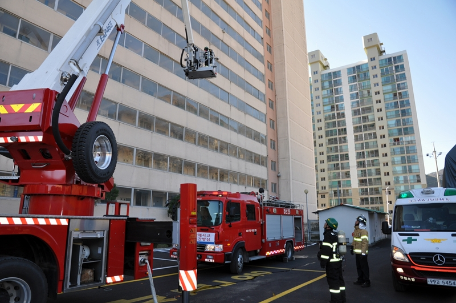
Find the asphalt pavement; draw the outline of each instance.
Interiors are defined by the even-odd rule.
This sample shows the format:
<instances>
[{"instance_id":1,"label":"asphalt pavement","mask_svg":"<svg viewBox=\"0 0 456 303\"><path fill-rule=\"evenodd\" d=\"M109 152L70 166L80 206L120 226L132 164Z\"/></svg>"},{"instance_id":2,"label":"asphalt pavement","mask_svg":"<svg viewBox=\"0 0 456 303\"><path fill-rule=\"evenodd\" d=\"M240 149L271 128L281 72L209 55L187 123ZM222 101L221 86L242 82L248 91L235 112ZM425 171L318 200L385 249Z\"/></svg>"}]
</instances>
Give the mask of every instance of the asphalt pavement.
<instances>
[{"instance_id":1,"label":"asphalt pavement","mask_svg":"<svg viewBox=\"0 0 456 303\"><path fill-rule=\"evenodd\" d=\"M283 303L306 302L329 302L330 296L325 274L317 259L318 245L312 245L295 254L295 261L286 262L276 259L259 260L245 264L243 275L232 275L227 266L210 264L198 264L198 289L190 294L190 302L204 303L259 302L263 303L272 302ZM346 284L347 302L366 303L373 302L412 303L452 303L456 302L456 288L440 288L416 287L405 293L399 293L394 290L391 279L390 250L390 240L383 240L370 247L368 257L370 269L371 288L363 288L352 284L357 278L355 257L348 254L344 263L344 277ZM153 303L150 285L148 278L134 281L125 281L121 283L92 289L59 295L56 301L49 301L55 303L89 303L93 302L102 303ZM154 283L158 298L158 302L182 302L181 294L178 290L177 261L169 259L169 254L166 250L154 251Z\"/></svg>"}]
</instances>

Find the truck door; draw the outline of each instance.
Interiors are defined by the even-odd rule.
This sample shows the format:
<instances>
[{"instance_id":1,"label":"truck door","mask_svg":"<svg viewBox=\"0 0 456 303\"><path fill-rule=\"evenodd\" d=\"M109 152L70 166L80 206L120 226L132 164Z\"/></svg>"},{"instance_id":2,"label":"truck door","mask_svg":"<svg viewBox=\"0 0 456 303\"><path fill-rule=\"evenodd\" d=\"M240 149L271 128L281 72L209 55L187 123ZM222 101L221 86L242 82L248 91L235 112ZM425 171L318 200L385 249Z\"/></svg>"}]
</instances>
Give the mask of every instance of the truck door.
<instances>
[{"instance_id":1,"label":"truck door","mask_svg":"<svg viewBox=\"0 0 456 303\"><path fill-rule=\"evenodd\" d=\"M256 250L261 248L261 227L258 204L251 202L246 202L245 205L246 209L245 210L245 218L243 218L244 228L243 235L245 239L245 247L247 251L251 251Z\"/></svg>"},{"instance_id":2,"label":"truck door","mask_svg":"<svg viewBox=\"0 0 456 303\"><path fill-rule=\"evenodd\" d=\"M226 232L224 232L222 237L224 238L223 243L225 245L229 245L233 248L236 242L243 239L242 235L243 231L242 229L241 214L241 203L239 202L228 201L226 205L226 213L225 218L226 228Z\"/></svg>"}]
</instances>

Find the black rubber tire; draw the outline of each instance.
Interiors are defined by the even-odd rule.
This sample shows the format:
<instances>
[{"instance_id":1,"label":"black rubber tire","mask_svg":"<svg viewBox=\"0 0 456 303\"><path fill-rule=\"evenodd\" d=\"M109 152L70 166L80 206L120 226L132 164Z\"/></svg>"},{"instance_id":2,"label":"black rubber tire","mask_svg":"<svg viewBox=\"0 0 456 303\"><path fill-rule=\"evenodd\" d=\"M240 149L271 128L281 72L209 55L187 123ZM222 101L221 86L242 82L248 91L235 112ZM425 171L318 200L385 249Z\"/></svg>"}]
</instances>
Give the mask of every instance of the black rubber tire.
<instances>
[{"instance_id":1,"label":"black rubber tire","mask_svg":"<svg viewBox=\"0 0 456 303\"><path fill-rule=\"evenodd\" d=\"M114 135L110 127L106 123L98 121L83 123L75 133L72 146L73 164L75 170L79 177L86 183L99 184L108 181L112 176L115 170L117 162L117 143ZM95 141L99 136L103 136L108 139L112 150L110 163L104 168L99 168L96 163L93 157L93 145Z\"/></svg>"},{"instance_id":2,"label":"black rubber tire","mask_svg":"<svg viewBox=\"0 0 456 303\"><path fill-rule=\"evenodd\" d=\"M236 274L238 275L242 274L244 261L244 253L242 248L237 248L235 252L233 253L230 265L230 271L232 274Z\"/></svg>"},{"instance_id":3,"label":"black rubber tire","mask_svg":"<svg viewBox=\"0 0 456 303\"><path fill-rule=\"evenodd\" d=\"M48 295L48 286L46 278L42 270L34 263L26 259L15 257L0 257L0 287L3 295L5 290L11 295L20 297L15 298L14 302L39 303L46 303ZM29 291L30 298L24 298L21 294L27 293L22 291L22 287L17 286L18 285L29 288L30 292ZM5 284L16 286L11 291L11 286L7 291ZM9 302L10 298L5 302Z\"/></svg>"},{"instance_id":4,"label":"black rubber tire","mask_svg":"<svg viewBox=\"0 0 456 303\"><path fill-rule=\"evenodd\" d=\"M407 285L401 284L398 280L394 272L392 272L392 278L394 290L397 292L406 292L408 289Z\"/></svg>"},{"instance_id":5,"label":"black rubber tire","mask_svg":"<svg viewBox=\"0 0 456 303\"><path fill-rule=\"evenodd\" d=\"M286 244L285 253L285 258L289 259L287 260L289 261L293 260L294 250L293 246L290 241Z\"/></svg>"}]
</instances>

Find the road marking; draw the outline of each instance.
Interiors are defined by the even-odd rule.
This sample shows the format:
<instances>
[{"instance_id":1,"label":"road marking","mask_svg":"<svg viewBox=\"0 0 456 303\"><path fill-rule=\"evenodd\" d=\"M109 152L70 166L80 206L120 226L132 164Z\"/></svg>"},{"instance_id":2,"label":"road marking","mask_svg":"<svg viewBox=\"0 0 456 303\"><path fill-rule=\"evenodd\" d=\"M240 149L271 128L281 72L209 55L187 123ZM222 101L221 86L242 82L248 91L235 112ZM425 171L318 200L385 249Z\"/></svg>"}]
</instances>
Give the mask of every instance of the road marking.
<instances>
[{"instance_id":1,"label":"road marking","mask_svg":"<svg viewBox=\"0 0 456 303\"><path fill-rule=\"evenodd\" d=\"M322 273L326 271L323 270L310 270L304 269L290 268L286 268L276 267L266 266L250 265L245 264L245 266L252 267L268 268L282 270L298 271L313 272L318 272Z\"/></svg>"},{"instance_id":2,"label":"road marking","mask_svg":"<svg viewBox=\"0 0 456 303\"><path fill-rule=\"evenodd\" d=\"M259 302L262 303L266 303L271 302L286 295L303 287L319 280L327 276L324 273L323 275L297 286L290 289L274 296L266 300Z\"/></svg>"}]
</instances>

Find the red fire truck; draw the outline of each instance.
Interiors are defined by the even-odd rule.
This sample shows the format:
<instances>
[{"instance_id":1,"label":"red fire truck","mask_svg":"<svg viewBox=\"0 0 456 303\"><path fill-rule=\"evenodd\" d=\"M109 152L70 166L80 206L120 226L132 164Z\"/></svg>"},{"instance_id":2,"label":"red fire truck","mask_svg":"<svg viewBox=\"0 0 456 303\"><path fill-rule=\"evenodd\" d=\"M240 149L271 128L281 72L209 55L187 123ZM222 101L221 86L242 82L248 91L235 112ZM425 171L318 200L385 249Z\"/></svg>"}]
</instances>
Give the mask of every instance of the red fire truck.
<instances>
[{"instance_id":1,"label":"red fire truck","mask_svg":"<svg viewBox=\"0 0 456 303\"><path fill-rule=\"evenodd\" d=\"M108 75L117 45L124 28L125 11L131 0L94 0L87 8L37 70L27 75L7 92L0 92L0 155L13 159L15 167L11 176L0 176L0 182L24 188L20 204L19 215L0 214L0 302L26 302L43 303L58 293L74 291L96 286L122 281L127 273L136 279L147 277L148 263L152 263L153 243L172 243L172 222L156 222L152 219L130 218L127 204L122 211L122 204L114 202L114 212L109 212L108 202L106 217L93 217L95 201L104 198L104 194L113 188L113 175L117 161L117 143L112 130L106 123L95 121L108 79ZM101 77L86 123L80 124L73 111L85 83L90 66L112 31L117 32L105 72ZM181 54L181 64L187 77L192 79L216 77L213 57L208 64L203 52L194 46L187 0L181 0L187 35L187 46ZM187 55L185 67L183 63L183 54L186 49Z\"/></svg>"},{"instance_id":2,"label":"red fire truck","mask_svg":"<svg viewBox=\"0 0 456 303\"><path fill-rule=\"evenodd\" d=\"M255 192L245 193L235 193L220 191L197 191L197 260L201 262L225 264L229 263L231 272L235 274L241 274L245 262L277 256L282 257L284 261L293 260L294 251L301 251L304 247L303 220L303 210L296 204L275 199L262 201L262 188L259 196ZM178 258L178 251L173 248L170 253L172 258Z\"/></svg>"}]
</instances>

